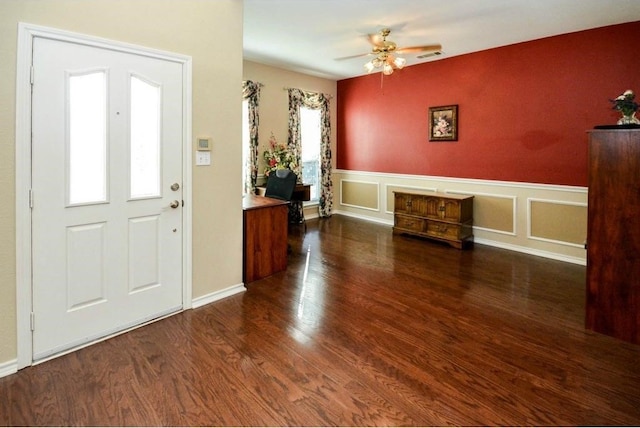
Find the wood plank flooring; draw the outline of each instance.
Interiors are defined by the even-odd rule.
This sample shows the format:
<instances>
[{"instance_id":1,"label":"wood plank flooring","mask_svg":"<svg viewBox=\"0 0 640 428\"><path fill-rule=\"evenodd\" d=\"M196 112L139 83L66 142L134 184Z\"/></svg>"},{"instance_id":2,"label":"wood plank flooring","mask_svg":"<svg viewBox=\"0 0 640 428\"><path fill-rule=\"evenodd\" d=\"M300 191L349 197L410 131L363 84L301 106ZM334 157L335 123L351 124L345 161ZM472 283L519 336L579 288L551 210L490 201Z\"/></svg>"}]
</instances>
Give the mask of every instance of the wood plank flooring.
<instances>
[{"instance_id":1,"label":"wood plank flooring","mask_svg":"<svg viewBox=\"0 0 640 428\"><path fill-rule=\"evenodd\" d=\"M329 219L308 221L308 232L295 228L290 233L291 252L287 271L247 285L249 291L194 310L187 311L101 343L0 379L0 425L183 426L257 426L640 425L640 347L585 330L585 267L478 245L464 252L437 243L404 236L393 236L390 227L336 215Z\"/></svg>"}]
</instances>

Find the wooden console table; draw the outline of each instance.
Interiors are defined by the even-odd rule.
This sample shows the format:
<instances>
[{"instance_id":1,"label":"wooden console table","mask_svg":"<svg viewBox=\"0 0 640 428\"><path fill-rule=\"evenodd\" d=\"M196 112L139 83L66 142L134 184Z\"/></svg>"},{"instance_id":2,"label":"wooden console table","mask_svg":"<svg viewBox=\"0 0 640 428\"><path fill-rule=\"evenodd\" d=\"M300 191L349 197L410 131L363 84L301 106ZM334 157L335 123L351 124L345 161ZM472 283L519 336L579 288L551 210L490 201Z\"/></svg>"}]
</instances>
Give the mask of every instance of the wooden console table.
<instances>
[{"instance_id":1,"label":"wooden console table","mask_svg":"<svg viewBox=\"0 0 640 428\"><path fill-rule=\"evenodd\" d=\"M293 193L292 198L293 201L310 201L310 189L311 185L309 184L296 184L296 186Z\"/></svg>"},{"instance_id":2,"label":"wooden console table","mask_svg":"<svg viewBox=\"0 0 640 428\"><path fill-rule=\"evenodd\" d=\"M253 195L244 195L243 200L243 280L245 284L271 275L286 269L287 265L288 212L288 202L276 199Z\"/></svg>"}]
</instances>

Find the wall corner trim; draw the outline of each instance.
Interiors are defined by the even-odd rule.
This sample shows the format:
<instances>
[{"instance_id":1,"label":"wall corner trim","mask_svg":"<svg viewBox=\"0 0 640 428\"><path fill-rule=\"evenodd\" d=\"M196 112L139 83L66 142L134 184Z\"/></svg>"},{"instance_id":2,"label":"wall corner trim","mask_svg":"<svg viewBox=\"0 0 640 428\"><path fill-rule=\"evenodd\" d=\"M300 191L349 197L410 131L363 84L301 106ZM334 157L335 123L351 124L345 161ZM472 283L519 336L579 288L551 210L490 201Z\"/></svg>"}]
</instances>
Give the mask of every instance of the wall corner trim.
<instances>
[{"instance_id":1,"label":"wall corner trim","mask_svg":"<svg viewBox=\"0 0 640 428\"><path fill-rule=\"evenodd\" d=\"M193 299L192 302L192 309L195 309L236 294L246 291L246 286L242 283L227 288L204 295Z\"/></svg>"},{"instance_id":2,"label":"wall corner trim","mask_svg":"<svg viewBox=\"0 0 640 428\"><path fill-rule=\"evenodd\" d=\"M393 173L335 169L331 173L336 174L367 176L372 176L399 179L428 180L448 182L453 182L459 184L490 185L495 187L500 186L513 188L538 189L542 189L552 191L563 191L575 193L588 193L588 187L568 185L538 183L518 182L495 180L451 177Z\"/></svg>"},{"instance_id":3,"label":"wall corner trim","mask_svg":"<svg viewBox=\"0 0 640 428\"><path fill-rule=\"evenodd\" d=\"M18 369L17 363L17 359L13 359L3 363L0 363L0 378L13 374L17 373Z\"/></svg>"}]
</instances>

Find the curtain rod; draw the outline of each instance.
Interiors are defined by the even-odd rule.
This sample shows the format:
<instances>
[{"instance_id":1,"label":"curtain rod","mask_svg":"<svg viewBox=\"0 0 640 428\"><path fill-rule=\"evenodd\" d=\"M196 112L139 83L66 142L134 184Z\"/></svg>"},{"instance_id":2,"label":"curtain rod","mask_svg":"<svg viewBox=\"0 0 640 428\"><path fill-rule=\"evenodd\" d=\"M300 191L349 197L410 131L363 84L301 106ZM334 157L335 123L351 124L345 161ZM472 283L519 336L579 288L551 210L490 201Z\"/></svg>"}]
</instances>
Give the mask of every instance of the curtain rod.
<instances>
[{"instance_id":1,"label":"curtain rod","mask_svg":"<svg viewBox=\"0 0 640 428\"><path fill-rule=\"evenodd\" d=\"M290 89L298 89L305 92L317 93L321 93L323 95L328 99L333 99L333 96L329 94L323 93L316 91L310 91L302 89L296 88L285 87L287 86L283 87L283 90L287 91Z\"/></svg>"}]
</instances>

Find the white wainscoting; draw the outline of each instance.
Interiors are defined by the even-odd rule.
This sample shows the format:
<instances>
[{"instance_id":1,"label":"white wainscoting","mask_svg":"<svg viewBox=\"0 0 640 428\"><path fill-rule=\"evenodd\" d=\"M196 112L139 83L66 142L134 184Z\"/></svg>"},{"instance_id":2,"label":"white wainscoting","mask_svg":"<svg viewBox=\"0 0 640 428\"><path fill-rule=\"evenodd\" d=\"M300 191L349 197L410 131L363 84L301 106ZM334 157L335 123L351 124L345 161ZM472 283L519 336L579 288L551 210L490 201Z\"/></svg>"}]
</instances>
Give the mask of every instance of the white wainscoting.
<instances>
[{"instance_id":1,"label":"white wainscoting","mask_svg":"<svg viewBox=\"0 0 640 428\"><path fill-rule=\"evenodd\" d=\"M391 226L393 222L392 202L389 198L390 189L398 188L411 191L452 193L477 196L474 202L474 210L483 212L483 220L488 224L497 224L501 227L487 227L480 224L474 224L474 241L479 244L488 245L548 258L582 265L586 265L586 253L584 246L565 240L562 236L541 239L531 234L531 201L539 201L551 204L568 205L585 208L579 210L579 218L576 224L586 224L587 187L572 186L441 177L340 170L334 170L332 178L334 185L334 213L358 218ZM368 183L367 190L373 193L361 198L342 194L342 182L355 183ZM489 200L501 202L501 209L494 214L490 208L482 205ZM357 206L356 199L367 200L366 206ZM572 233L586 236L586 227ZM541 221L555 222L560 219L549 217Z\"/></svg>"}]
</instances>

